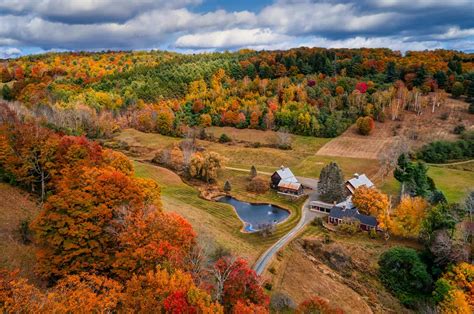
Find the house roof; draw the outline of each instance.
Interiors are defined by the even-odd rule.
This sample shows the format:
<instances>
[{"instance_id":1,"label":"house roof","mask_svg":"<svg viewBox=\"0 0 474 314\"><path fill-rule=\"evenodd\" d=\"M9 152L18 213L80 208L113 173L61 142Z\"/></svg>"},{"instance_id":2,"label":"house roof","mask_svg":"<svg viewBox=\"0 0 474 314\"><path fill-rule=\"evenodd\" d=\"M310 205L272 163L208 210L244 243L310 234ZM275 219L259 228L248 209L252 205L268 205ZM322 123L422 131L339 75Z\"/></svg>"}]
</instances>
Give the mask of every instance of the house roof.
<instances>
[{"instance_id":1,"label":"house roof","mask_svg":"<svg viewBox=\"0 0 474 314\"><path fill-rule=\"evenodd\" d=\"M357 208L353 207L351 208L347 208L336 206L334 206L331 210L329 216L331 218L343 219L344 218L354 218L360 221L361 224L367 225L373 227L377 227L377 221L375 217L361 214L359 213Z\"/></svg>"},{"instance_id":2,"label":"house roof","mask_svg":"<svg viewBox=\"0 0 474 314\"><path fill-rule=\"evenodd\" d=\"M281 180L278 184L279 189L280 188L283 188L295 190L299 190L301 186L301 184L299 183L289 182Z\"/></svg>"},{"instance_id":3,"label":"house roof","mask_svg":"<svg viewBox=\"0 0 474 314\"><path fill-rule=\"evenodd\" d=\"M280 177L281 181L283 181L293 183L298 183L298 181L297 179L289 168L285 167L281 167L280 169L276 171L277 173Z\"/></svg>"},{"instance_id":4,"label":"house roof","mask_svg":"<svg viewBox=\"0 0 474 314\"><path fill-rule=\"evenodd\" d=\"M320 201L311 201L310 204L310 206L316 206L324 208L328 208L329 209L333 207L334 205L332 204Z\"/></svg>"},{"instance_id":5,"label":"house roof","mask_svg":"<svg viewBox=\"0 0 474 314\"><path fill-rule=\"evenodd\" d=\"M374 185L370 179L364 174L358 175L359 174L355 174L353 178L347 181L350 184L356 189L362 186L365 186L369 188L373 187Z\"/></svg>"}]
</instances>

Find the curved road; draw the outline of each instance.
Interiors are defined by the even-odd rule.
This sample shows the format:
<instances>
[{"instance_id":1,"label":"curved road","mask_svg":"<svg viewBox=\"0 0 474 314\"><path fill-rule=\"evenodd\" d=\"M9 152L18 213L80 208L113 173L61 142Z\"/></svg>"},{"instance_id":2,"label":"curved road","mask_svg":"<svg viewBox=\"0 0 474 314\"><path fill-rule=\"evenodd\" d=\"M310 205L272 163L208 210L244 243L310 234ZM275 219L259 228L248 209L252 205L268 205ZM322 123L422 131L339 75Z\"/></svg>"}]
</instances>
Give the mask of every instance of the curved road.
<instances>
[{"instance_id":1,"label":"curved road","mask_svg":"<svg viewBox=\"0 0 474 314\"><path fill-rule=\"evenodd\" d=\"M302 215L300 220L296 226L289 232L270 247L266 252L261 255L253 267L257 274L260 275L262 274L272 259L275 254L290 241L309 223L317 216L325 214L320 214L316 212L311 211L308 206L309 202L316 198L316 190L310 194L308 198L305 202L302 207Z\"/></svg>"}]
</instances>

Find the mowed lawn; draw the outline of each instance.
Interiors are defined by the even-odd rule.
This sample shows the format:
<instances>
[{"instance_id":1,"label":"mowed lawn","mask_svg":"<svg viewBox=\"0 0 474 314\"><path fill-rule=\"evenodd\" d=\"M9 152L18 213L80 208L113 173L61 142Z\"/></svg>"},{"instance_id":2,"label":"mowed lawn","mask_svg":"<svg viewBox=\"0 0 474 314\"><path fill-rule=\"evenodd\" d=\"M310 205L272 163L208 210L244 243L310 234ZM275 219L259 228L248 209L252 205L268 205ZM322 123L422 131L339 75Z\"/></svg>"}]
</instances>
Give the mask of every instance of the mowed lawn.
<instances>
[{"instance_id":1,"label":"mowed lawn","mask_svg":"<svg viewBox=\"0 0 474 314\"><path fill-rule=\"evenodd\" d=\"M437 187L444 193L446 197L449 202L462 202L466 196L469 190L474 190L474 172L447 168L448 167L429 166L428 174L434 181Z\"/></svg>"}]
</instances>

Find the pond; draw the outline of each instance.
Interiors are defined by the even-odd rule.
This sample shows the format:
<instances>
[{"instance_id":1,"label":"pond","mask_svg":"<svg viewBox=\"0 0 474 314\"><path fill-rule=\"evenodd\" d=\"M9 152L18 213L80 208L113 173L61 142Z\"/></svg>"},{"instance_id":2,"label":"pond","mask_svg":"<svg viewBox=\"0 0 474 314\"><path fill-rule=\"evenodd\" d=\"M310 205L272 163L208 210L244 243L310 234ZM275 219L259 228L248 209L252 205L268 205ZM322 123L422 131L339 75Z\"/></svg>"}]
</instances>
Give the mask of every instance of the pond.
<instances>
[{"instance_id":1,"label":"pond","mask_svg":"<svg viewBox=\"0 0 474 314\"><path fill-rule=\"evenodd\" d=\"M225 196L218 199L218 201L232 205L235 209L239 217L244 223L245 227L243 228L248 232L254 232L260 230L266 225L271 224L276 224L286 219L291 214L286 210L270 204L254 204L240 201L229 196Z\"/></svg>"}]
</instances>

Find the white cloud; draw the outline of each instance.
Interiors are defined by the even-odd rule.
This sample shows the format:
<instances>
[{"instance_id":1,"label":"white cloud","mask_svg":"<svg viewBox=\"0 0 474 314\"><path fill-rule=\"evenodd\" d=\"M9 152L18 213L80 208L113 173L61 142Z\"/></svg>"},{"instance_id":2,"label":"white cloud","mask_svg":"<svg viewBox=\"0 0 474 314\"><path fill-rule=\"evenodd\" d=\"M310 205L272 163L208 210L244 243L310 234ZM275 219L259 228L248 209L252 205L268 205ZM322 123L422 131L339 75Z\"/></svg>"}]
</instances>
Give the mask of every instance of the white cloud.
<instances>
[{"instance_id":1,"label":"white cloud","mask_svg":"<svg viewBox=\"0 0 474 314\"><path fill-rule=\"evenodd\" d=\"M453 7L469 5L472 6L472 0L445 0L447 1L439 0L370 0L370 3L378 7L390 8L399 7L405 7L408 9L438 7Z\"/></svg>"},{"instance_id":2,"label":"white cloud","mask_svg":"<svg viewBox=\"0 0 474 314\"><path fill-rule=\"evenodd\" d=\"M441 34L433 35L433 38L443 40L449 40L454 39L465 38L470 36L474 36L474 28L465 29L461 29L457 26L453 26L455 27L450 27L445 33Z\"/></svg>"},{"instance_id":3,"label":"white cloud","mask_svg":"<svg viewBox=\"0 0 474 314\"><path fill-rule=\"evenodd\" d=\"M20 56L22 53L22 51L20 49L12 47L0 47L0 59L13 58Z\"/></svg>"},{"instance_id":4,"label":"white cloud","mask_svg":"<svg viewBox=\"0 0 474 314\"><path fill-rule=\"evenodd\" d=\"M30 13L48 20L59 21L67 23L70 21L75 24L81 20L88 22L99 22L124 21L144 12L157 9L162 10L166 10L180 8L201 3L201 0L175 0L171 1L163 0L64 0L0 0L0 10L3 9L4 11L18 14L23 13L29 14Z\"/></svg>"},{"instance_id":5,"label":"white cloud","mask_svg":"<svg viewBox=\"0 0 474 314\"><path fill-rule=\"evenodd\" d=\"M384 12L368 14L359 13L355 8L354 4L346 3L314 3L306 2L296 3L278 2L263 9L259 15L260 22L264 25L275 27L279 32L289 32L295 34L302 34L320 31L342 31L351 32L372 30L382 26L387 26L387 24L401 18L397 13L388 12Z\"/></svg>"},{"instance_id":6,"label":"white cloud","mask_svg":"<svg viewBox=\"0 0 474 314\"><path fill-rule=\"evenodd\" d=\"M422 50L443 48L442 42L434 41L419 41L415 42L410 40L410 38L396 37L362 37L358 36L341 40L332 40L320 37L313 37L301 44L304 46L312 46L330 48L389 48L393 50L405 51L410 50Z\"/></svg>"},{"instance_id":7,"label":"white cloud","mask_svg":"<svg viewBox=\"0 0 474 314\"><path fill-rule=\"evenodd\" d=\"M270 29L263 29L259 28L253 29L243 29L235 28L227 30L202 33L185 35L178 38L175 43L176 47L181 48L216 48L239 47L246 47L260 45L270 44L278 42L284 42L288 41L292 38L286 35L275 33Z\"/></svg>"}]
</instances>

